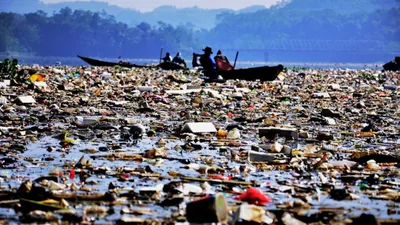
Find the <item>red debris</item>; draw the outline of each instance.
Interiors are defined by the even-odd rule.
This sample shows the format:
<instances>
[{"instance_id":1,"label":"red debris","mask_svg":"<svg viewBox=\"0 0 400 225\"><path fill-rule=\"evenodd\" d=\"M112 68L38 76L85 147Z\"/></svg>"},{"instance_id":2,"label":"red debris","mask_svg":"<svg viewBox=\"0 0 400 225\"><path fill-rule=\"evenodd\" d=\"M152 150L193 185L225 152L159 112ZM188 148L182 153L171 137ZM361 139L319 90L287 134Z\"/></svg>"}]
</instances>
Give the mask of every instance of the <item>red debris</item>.
<instances>
[{"instance_id":1,"label":"red debris","mask_svg":"<svg viewBox=\"0 0 400 225\"><path fill-rule=\"evenodd\" d=\"M70 172L70 178L72 181L75 177L75 173L74 169L71 169Z\"/></svg>"},{"instance_id":2,"label":"red debris","mask_svg":"<svg viewBox=\"0 0 400 225\"><path fill-rule=\"evenodd\" d=\"M268 203L272 202L272 200L271 198L267 196L259 190L253 187L251 187L245 192L239 195L234 197L235 200L240 200L246 202L250 204L260 205L264 205Z\"/></svg>"},{"instance_id":3,"label":"red debris","mask_svg":"<svg viewBox=\"0 0 400 225\"><path fill-rule=\"evenodd\" d=\"M232 180L232 176L215 175L211 175L207 177L210 179L223 180Z\"/></svg>"}]
</instances>

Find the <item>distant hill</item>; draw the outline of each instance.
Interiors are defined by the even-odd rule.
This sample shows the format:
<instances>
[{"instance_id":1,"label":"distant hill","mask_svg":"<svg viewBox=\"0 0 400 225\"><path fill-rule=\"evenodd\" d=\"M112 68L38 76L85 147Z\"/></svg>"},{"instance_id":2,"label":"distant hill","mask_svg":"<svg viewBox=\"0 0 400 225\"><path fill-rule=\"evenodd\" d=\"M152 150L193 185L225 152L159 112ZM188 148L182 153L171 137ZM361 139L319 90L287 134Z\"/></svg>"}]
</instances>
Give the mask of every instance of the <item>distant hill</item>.
<instances>
[{"instance_id":1,"label":"distant hill","mask_svg":"<svg viewBox=\"0 0 400 225\"><path fill-rule=\"evenodd\" d=\"M202 9L197 7L185 8L177 8L173 6L162 6L155 9L151 12L142 13L139 11L131 9L123 8L103 2L92 1L82 2L71 2L51 4L45 4L37 0L0 0L0 11L5 12L13 12L22 14L27 13L34 12L41 10L50 15L65 7L69 7L73 10L77 10L79 9L93 11L105 11L107 14L115 16L116 20L127 24L131 26L136 26L142 22L146 22L152 25L157 25L158 21L173 25L173 26L190 24L195 29L211 29L217 24L216 16L223 12L228 12L235 13L235 11L228 9ZM237 13L252 13L266 8L263 6L253 6L237 11Z\"/></svg>"},{"instance_id":2,"label":"distant hill","mask_svg":"<svg viewBox=\"0 0 400 225\"><path fill-rule=\"evenodd\" d=\"M294 10L311 11L328 9L336 11L341 13L370 12L374 11L378 9L389 9L393 7L399 7L400 3L400 0L321 0L317 1L313 0L282 0L281 2L271 7L271 9L282 8L284 7L287 10Z\"/></svg>"},{"instance_id":3,"label":"distant hill","mask_svg":"<svg viewBox=\"0 0 400 225\"><path fill-rule=\"evenodd\" d=\"M236 11L239 13L252 13L262 10L266 9L266 7L262 5L256 5L252 6L249 6L249 7Z\"/></svg>"},{"instance_id":4,"label":"distant hill","mask_svg":"<svg viewBox=\"0 0 400 225\"><path fill-rule=\"evenodd\" d=\"M174 54L179 51L188 61L193 52L200 52L204 46L210 46L216 50L221 49L230 59L235 56L236 51L240 50L240 60L249 61L314 61L345 62L381 60L385 57L390 60L400 52L400 0L284 0L271 7L255 6L236 11L226 9L208 10L195 7L182 9L171 6L162 6L150 12L144 13L99 2L81 2L57 4L44 4L37 0L0 0L0 11L17 12L15 13L0 13L0 52L33 52L40 56L74 56L81 54L98 58L105 57L115 58L119 56L126 58L158 58L160 47ZM172 26L167 24L177 25L182 23L186 26ZM164 23L153 27L159 21ZM48 13L39 12L36 10L41 10ZM28 12L37 12L21 15Z\"/></svg>"}]
</instances>

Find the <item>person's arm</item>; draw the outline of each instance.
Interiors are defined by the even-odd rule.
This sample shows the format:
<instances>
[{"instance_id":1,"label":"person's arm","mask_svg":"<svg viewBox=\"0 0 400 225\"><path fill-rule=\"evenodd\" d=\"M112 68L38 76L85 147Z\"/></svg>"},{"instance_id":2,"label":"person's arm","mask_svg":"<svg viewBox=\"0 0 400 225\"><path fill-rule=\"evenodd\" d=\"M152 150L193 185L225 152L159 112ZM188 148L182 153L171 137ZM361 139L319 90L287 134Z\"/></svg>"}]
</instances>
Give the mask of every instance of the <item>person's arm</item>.
<instances>
[{"instance_id":1,"label":"person's arm","mask_svg":"<svg viewBox=\"0 0 400 225\"><path fill-rule=\"evenodd\" d=\"M214 70L215 68L216 70L216 63L213 57L210 55L209 57L212 65Z\"/></svg>"}]
</instances>

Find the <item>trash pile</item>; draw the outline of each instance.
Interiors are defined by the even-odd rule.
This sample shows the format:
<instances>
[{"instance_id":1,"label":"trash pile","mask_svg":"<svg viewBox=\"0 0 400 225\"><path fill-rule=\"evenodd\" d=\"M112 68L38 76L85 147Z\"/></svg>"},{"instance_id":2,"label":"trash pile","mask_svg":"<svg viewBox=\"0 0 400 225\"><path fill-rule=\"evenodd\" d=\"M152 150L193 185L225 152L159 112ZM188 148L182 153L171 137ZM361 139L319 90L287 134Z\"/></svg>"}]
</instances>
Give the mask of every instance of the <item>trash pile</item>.
<instances>
[{"instance_id":1,"label":"trash pile","mask_svg":"<svg viewBox=\"0 0 400 225\"><path fill-rule=\"evenodd\" d=\"M399 73L373 70L323 69L285 70L272 82L253 82L229 80L224 83L207 83L196 73L171 72L154 69L134 69L87 67L21 67L27 79L14 86L5 77L0 83L1 148L0 163L0 221L13 223L62 223L173 224L205 223L240 224L398 224L400 220L400 140Z\"/></svg>"}]
</instances>

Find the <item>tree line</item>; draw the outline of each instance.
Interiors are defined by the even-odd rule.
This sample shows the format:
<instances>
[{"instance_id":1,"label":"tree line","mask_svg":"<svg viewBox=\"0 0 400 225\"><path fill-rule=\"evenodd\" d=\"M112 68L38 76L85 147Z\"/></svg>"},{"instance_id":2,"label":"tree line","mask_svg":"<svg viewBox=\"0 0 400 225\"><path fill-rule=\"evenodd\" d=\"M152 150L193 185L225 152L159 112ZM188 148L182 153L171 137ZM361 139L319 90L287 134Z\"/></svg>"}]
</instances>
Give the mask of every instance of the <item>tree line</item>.
<instances>
[{"instance_id":1,"label":"tree line","mask_svg":"<svg viewBox=\"0 0 400 225\"><path fill-rule=\"evenodd\" d=\"M380 9L368 13L356 12L343 14L337 11L327 9L304 12L300 10L282 7L273 7L252 13L245 13L237 14L228 12L218 15L218 24L211 30L196 30L189 24L177 26L173 26L160 21L155 27L145 22L133 27L123 23L116 21L115 17L104 12L94 12L64 8L52 15L48 15L42 11L24 14L8 13L0 13L0 52L10 51L27 52L34 52L40 56L74 56L78 54L90 56L103 57L157 58L161 46L172 54L180 50L186 57L193 52L198 52L207 45L222 49L245 48L263 48L267 45L269 40L366 40L376 40L386 42L389 49L400 49L400 6L389 9Z\"/></svg>"}]
</instances>

